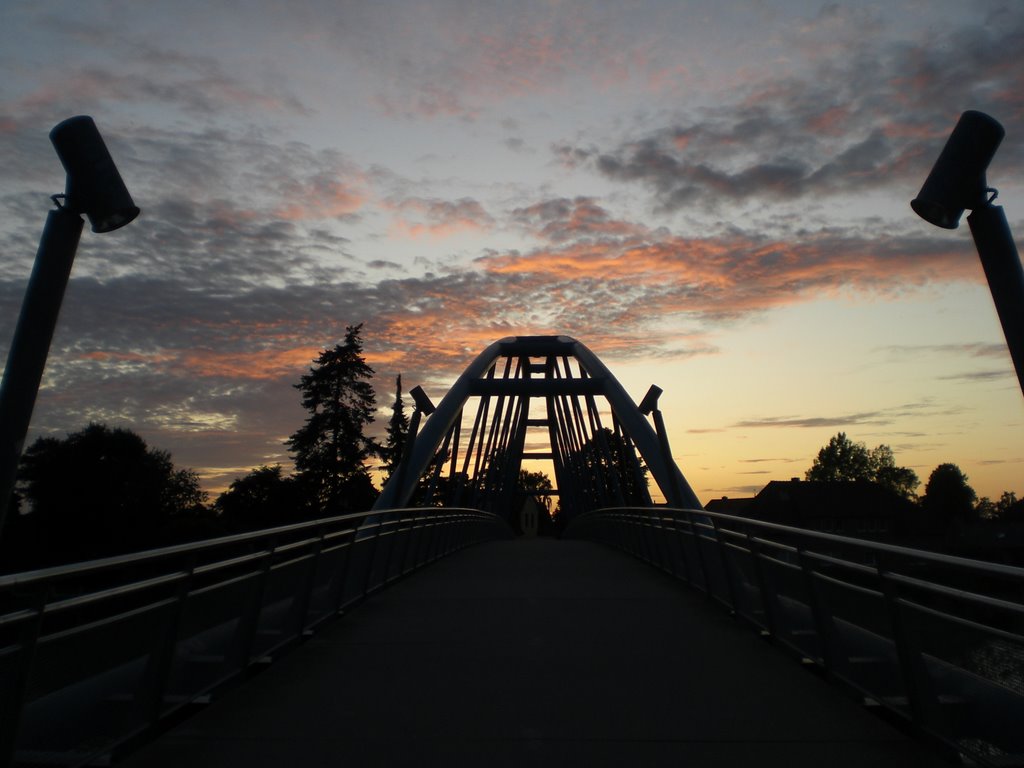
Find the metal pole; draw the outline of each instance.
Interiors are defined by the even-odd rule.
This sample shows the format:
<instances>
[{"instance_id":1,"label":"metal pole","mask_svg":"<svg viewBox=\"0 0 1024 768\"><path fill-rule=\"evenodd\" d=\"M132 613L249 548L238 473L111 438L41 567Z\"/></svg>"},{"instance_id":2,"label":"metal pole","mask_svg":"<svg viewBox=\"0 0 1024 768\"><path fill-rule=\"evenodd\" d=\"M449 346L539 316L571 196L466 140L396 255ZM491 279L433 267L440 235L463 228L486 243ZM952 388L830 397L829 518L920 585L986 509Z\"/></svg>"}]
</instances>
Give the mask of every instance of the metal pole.
<instances>
[{"instance_id":1,"label":"metal pole","mask_svg":"<svg viewBox=\"0 0 1024 768\"><path fill-rule=\"evenodd\" d=\"M400 508L406 506L415 489L415 485L407 494L404 489L405 476L408 472L407 466L411 459L421 418L421 409L416 408L411 419L407 438L402 457L399 463L397 476L394 480L399 492L396 507Z\"/></svg>"},{"instance_id":2,"label":"metal pole","mask_svg":"<svg viewBox=\"0 0 1024 768\"><path fill-rule=\"evenodd\" d=\"M1024 271L1002 207L987 204L974 210L967 218L990 289L1015 368L1019 384L1024 392Z\"/></svg>"},{"instance_id":3,"label":"metal pole","mask_svg":"<svg viewBox=\"0 0 1024 768\"><path fill-rule=\"evenodd\" d=\"M49 212L25 295L0 386L0 535L16 479L17 469L62 301L84 222L82 218L65 207L60 207Z\"/></svg>"},{"instance_id":4,"label":"metal pole","mask_svg":"<svg viewBox=\"0 0 1024 768\"><path fill-rule=\"evenodd\" d=\"M666 499L667 503L673 506L681 507L685 506L685 495L678 486L675 475L672 471L674 464L668 439L667 431L662 414L659 409L655 408L651 412L654 421L656 434L659 442L665 467L665 474L669 481L669 488L664 489L673 496Z\"/></svg>"}]
</instances>

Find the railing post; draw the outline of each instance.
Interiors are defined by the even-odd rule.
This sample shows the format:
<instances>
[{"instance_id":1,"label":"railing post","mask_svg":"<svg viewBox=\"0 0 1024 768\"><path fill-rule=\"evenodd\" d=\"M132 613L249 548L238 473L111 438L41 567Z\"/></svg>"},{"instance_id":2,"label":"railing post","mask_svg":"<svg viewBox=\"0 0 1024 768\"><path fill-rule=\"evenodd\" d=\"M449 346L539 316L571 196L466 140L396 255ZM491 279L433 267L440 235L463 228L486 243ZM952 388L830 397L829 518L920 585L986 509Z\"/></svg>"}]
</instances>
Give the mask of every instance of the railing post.
<instances>
[{"instance_id":1,"label":"railing post","mask_svg":"<svg viewBox=\"0 0 1024 768\"><path fill-rule=\"evenodd\" d=\"M417 515L419 522L419 533L417 538L413 561L412 570L417 570L428 562L429 552L430 538L432 534L432 528L429 516L426 512L418 511Z\"/></svg>"},{"instance_id":2,"label":"railing post","mask_svg":"<svg viewBox=\"0 0 1024 768\"><path fill-rule=\"evenodd\" d=\"M708 571L701 543L701 535L694 523L692 510L685 510L690 531L700 568L705 593L709 599L713 599L713 595Z\"/></svg>"},{"instance_id":3,"label":"railing post","mask_svg":"<svg viewBox=\"0 0 1024 768\"><path fill-rule=\"evenodd\" d=\"M297 598L295 609L295 624L291 633L297 638L301 638L305 630L307 617L312 598L312 593L316 584L316 578L324 542L325 530L322 524L317 526L318 534L317 540L313 545L313 551L305 580L304 586Z\"/></svg>"},{"instance_id":4,"label":"railing post","mask_svg":"<svg viewBox=\"0 0 1024 768\"><path fill-rule=\"evenodd\" d=\"M690 574L690 564L686 554L685 547L682 537L684 535L680 532L678 515L674 512L672 516L673 524L673 529L679 548L679 555L681 562L683 575L682 578L685 582L691 585L693 584L692 578Z\"/></svg>"},{"instance_id":5,"label":"railing post","mask_svg":"<svg viewBox=\"0 0 1024 768\"><path fill-rule=\"evenodd\" d=\"M402 516L402 511L397 511L393 520L389 522L389 531L388 535L392 538L390 545L388 546L382 572L381 587L386 586L389 582L390 567L397 544L397 533L395 529L390 528L390 523L396 523L398 532L401 530Z\"/></svg>"},{"instance_id":6,"label":"railing post","mask_svg":"<svg viewBox=\"0 0 1024 768\"><path fill-rule=\"evenodd\" d=\"M718 523L715 518L710 518L715 535L715 541L718 551L725 579L731 606L731 611L733 615L738 615L739 611L735 581L730 568L727 555L725 551L725 544L720 533Z\"/></svg>"},{"instance_id":7,"label":"railing post","mask_svg":"<svg viewBox=\"0 0 1024 768\"><path fill-rule=\"evenodd\" d=\"M177 586L174 603L170 607L167 624L143 674L140 689L140 695L147 710L147 722L151 726L158 722L174 662L181 623L193 581L196 561L195 552L189 554L184 571L186 573Z\"/></svg>"},{"instance_id":8,"label":"railing post","mask_svg":"<svg viewBox=\"0 0 1024 768\"><path fill-rule=\"evenodd\" d=\"M262 610L266 583L273 563L276 542L272 539L263 554L259 573L251 590L248 604L241 614L238 628L236 632L236 647L229 656L228 668L240 673L249 665Z\"/></svg>"},{"instance_id":9,"label":"railing post","mask_svg":"<svg viewBox=\"0 0 1024 768\"><path fill-rule=\"evenodd\" d=\"M0 694L0 733L0 765L13 765L21 719L24 707L37 644L42 627L49 590L49 583L39 585L32 619L24 623L19 642L23 659L16 672L14 683L9 693ZM7 701L11 711L4 712L3 703Z\"/></svg>"},{"instance_id":10,"label":"railing post","mask_svg":"<svg viewBox=\"0 0 1024 768\"><path fill-rule=\"evenodd\" d=\"M876 567L882 592L889 615L893 638L901 670L911 716L915 725L923 729L927 726L931 717L939 708L930 680L918 650L911 641L899 605L898 589L888 576L890 570L886 565L886 558L880 557Z\"/></svg>"},{"instance_id":11,"label":"railing post","mask_svg":"<svg viewBox=\"0 0 1024 768\"><path fill-rule=\"evenodd\" d=\"M340 569L340 578L338 583L336 596L333 596L331 601L334 613L339 614L343 613L347 603L344 602L346 593L346 587L350 578L351 564L353 557L356 539L356 535L358 528L356 524L348 535L349 540L345 547L344 561Z\"/></svg>"},{"instance_id":12,"label":"railing post","mask_svg":"<svg viewBox=\"0 0 1024 768\"><path fill-rule=\"evenodd\" d=\"M817 592L814 581L814 570L805 554L802 544L798 541L796 547L797 561L803 575L808 604L818 637L822 664L827 673L831 673L834 669L834 661L832 651L831 628L831 615L826 613L822 601L818 599Z\"/></svg>"},{"instance_id":13,"label":"railing post","mask_svg":"<svg viewBox=\"0 0 1024 768\"><path fill-rule=\"evenodd\" d=\"M754 573L757 584L760 602L765 618L765 624L764 628L770 636L775 636L775 624L770 601L767 596L768 590L760 554L760 546L751 535L749 529L745 533L748 549L750 553Z\"/></svg>"}]
</instances>

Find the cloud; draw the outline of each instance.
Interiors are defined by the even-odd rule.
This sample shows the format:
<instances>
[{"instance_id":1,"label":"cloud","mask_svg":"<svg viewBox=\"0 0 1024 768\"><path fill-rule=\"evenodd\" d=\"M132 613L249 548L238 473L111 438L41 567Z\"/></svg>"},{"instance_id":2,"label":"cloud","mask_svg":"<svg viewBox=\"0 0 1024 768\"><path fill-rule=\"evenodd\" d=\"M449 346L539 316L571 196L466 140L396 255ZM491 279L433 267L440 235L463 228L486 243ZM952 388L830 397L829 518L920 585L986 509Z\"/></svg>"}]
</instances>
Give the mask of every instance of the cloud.
<instances>
[{"instance_id":1,"label":"cloud","mask_svg":"<svg viewBox=\"0 0 1024 768\"><path fill-rule=\"evenodd\" d=\"M387 201L387 206L395 212L396 219L393 232L398 236L416 239L421 237L444 238L468 231L486 231L494 226L494 220L479 201L465 197L454 201L432 198L409 197L403 199Z\"/></svg>"},{"instance_id":2,"label":"cloud","mask_svg":"<svg viewBox=\"0 0 1024 768\"><path fill-rule=\"evenodd\" d=\"M878 350L900 358L929 354L947 354L961 357L1006 359L1008 352L1006 345L1001 343L987 343L975 342L973 343L943 344L921 345L889 345L878 348Z\"/></svg>"},{"instance_id":3,"label":"cloud","mask_svg":"<svg viewBox=\"0 0 1024 768\"><path fill-rule=\"evenodd\" d=\"M908 416L921 417L939 414L947 415L959 412L958 407L942 407L929 400L916 403L906 403L871 411L849 413L835 416L771 416L746 419L732 424L733 428L781 428L837 428L844 429L852 425L888 426Z\"/></svg>"},{"instance_id":4,"label":"cloud","mask_svg":"<svg viewBox=\"0 0 1024 768\"><path fill-rule=\"evenodd\" d=\"M912 41L862 34L839 52L813 52L809 74L753 79L731 103L694 110L655 129L607 149L565 141L554 146L555 156L568 166L592 168L612 181L641 184L651 190L660 209L673 211L692 206L713 209L722 203L752 200L816 199L822 196L850 195L897 185L915 189L959 113L967 106L997 115L1010 131L1024 128L1024 69L1004 53L1024 45L1024 12L1016 8L999 20ZM1000 170L1010 178L1024 168L1024 147L1015 147L1000 155ZM818 22L838 21L826 13Z\"/></svg>"},{"instance_id":5,"label":"cloud","mask_svg":"<svg viewBox=\"0 0 1024 768\"><path fill-rule=\"evenodd\" d=\"M938 376L940 380L971 382L979 382L999 380L1011 378L1015 378L1014 370L1001 369L999 370L975 371L948 375Z\"/></svg>"},{"instance_id":6,"label":"cloud","mask_svg":"<svg viewBox=\"0 0 1024 768\"><path fill-rule=\"evenodd\" d=\"M511 216L514 221L523 226L535 236L554 243L646 234L646 228L638 223L614 219L608 211L597 202L595 198L581 196L573 199L559 198L549 199L529 206L513 209Z\"/></svg>"}]
</instances>

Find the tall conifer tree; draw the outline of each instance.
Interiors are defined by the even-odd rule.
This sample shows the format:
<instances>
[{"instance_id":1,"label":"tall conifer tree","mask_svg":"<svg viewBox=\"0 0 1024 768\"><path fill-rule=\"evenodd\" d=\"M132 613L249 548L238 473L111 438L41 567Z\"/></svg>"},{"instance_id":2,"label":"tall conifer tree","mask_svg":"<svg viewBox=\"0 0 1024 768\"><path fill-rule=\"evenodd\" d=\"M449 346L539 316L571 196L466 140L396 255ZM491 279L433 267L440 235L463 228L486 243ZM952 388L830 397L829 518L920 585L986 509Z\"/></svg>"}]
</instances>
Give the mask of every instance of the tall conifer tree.
<instances>
[{"instance_id":1,"label":"tall conifer tree","mask_svg":"<svg viewBox=\"0 0 1024 768\"><path fill-rule=\"evenodd\" d=\"M311 369L295 386L302 392L302 405L309 414L305 424L286 443L294 455L298 478L322 515L369 509L376 495L365 461L380 451L379 446L365 434L365 428L374 421L375 397L370 381L374 372L364 359L360 325L348 326L344 342L322 352Z\"/></svg>"},{"instance_id":2,"label":"tall conifer tree","mask_svg":"<svg viewBox=\"0 0 1024 768\"><path fill-rule=\"evenodd\" d=\"M383 469L386 474L385 481L394 473L400 463L409 432L409 419L405 412L404 402L402 396L402 388L401 373L396 377L396 394L392 409L392 414L386 431L386 441L381 452Z\"/></svg>"}]
</instances>

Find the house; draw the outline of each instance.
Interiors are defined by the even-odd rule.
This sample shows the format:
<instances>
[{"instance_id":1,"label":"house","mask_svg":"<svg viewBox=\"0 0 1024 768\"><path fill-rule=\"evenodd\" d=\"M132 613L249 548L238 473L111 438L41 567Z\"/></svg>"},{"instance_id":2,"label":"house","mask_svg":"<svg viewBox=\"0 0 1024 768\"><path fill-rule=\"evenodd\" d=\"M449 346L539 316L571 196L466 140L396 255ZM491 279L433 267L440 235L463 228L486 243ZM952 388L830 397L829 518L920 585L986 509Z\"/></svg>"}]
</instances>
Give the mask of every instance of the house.
<instances>
[{"instance_id":1,"label":"house","mask_svg":"<svg viewBox=\"0 0 1024 768\"><path fill-rule=\"evenodd\" d=\"M865 481L805 481L794 478L788 481L770 481L755 497L747 499L723 499L709 502L705 508L712 511L845 536L895 543L908 543L919 538L923 520L918 506L883 486Z\"/></svg>"}]
</instances>

